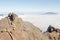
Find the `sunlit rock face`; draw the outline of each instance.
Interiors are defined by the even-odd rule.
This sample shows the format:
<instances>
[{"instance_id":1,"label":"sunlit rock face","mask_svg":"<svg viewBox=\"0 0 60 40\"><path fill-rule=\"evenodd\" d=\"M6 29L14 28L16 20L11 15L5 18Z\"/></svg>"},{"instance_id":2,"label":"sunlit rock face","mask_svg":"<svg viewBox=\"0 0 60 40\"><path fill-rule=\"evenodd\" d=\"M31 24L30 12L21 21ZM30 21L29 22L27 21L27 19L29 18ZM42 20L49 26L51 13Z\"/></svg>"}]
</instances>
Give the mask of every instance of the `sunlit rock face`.
<instances>
[{"instance_id":1,"label":"sunlit rock face","mask_svg":"<svg viewBox=\"0 0 60 40\"><path fill-rule=\"evenodd\" d=\"M20 18L14 13L9 13L8 16L0 20L0 40L60 40L60 29L55 28L52 26L50 24L46 32L43 32L38 28L31 23L27 22Z\"/></svg>"},{"instance_id":2,"label":"sunlit rock face","mask_svg":"<svg viewBox=\"0 0 60 40\"><path fill-rule=\"evenodd\" d=\"M20 17L19 19L18 17L15 13L12 13L8 14L8 16L0 20L0 40L43 40L44 38L43 39L44 35L43 37L42 33L40 29L36 27L32 24L28 22L23 21ZM46 38L47 38L47 37L46 36Z\"/></svg>"},{"instance_id":3,"label":"sunlit rock face","mask_svg":"<svg viewBox=\"0 0 60 40\"><path fill-rule=\"evenodd\" d=\"M44 34L44 35L49 36L47 37L51 40L60 40L60 29L55 28L52 26L50 24L47 30Z\"/></svg>"}]
</instances>

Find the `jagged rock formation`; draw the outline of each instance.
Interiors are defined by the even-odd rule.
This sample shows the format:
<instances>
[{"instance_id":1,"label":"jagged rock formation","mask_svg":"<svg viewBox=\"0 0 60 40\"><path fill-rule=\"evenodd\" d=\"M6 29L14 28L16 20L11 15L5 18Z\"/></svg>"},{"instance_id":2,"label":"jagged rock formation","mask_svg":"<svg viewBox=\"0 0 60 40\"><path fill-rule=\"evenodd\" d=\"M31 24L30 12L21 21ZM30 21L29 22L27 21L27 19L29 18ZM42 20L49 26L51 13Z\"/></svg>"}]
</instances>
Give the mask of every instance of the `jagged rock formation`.
<instances>
[{"instance_id":1,"label":"jagged rock formation","mask_svg":"<svg viewBox=\"0 0 60 40\"><path fill-rule=\"evenodd\" d=\"M48 31L44 33L45 35L49 37L50 40L60 40L60 29L55 28L52 26L50 24L47 30Z\"/></svg>"},{"instance_id":2,"label":"jagged rock formation","mask_svg":"<svg viewBox=\"0 0 60 40\"><path fill-rule=\"evenodd\" d=\"M0 40L41 40L45 39L41 37L43 37L41 30L30 23L28 22L23 21L20 17L19 19L18 16L16 14L12 13L11 12L8 16L0 20Z\"/></svg>"},{"instance_id":3,"label":"jagged rock formation","mask_svg":"<svg viewBox=\"0 0 60 40\"><path fill-rule=\"evenodd\" d=\"M47 30L47 32L52 32L57 30L52 26L50 24Z\"/></svg>"},{"instance_id":4,"label":"jagged rock formation","mask_svg":"<svg viewBox=\"0 0 60 40\"><path fill-rule=\"evenodd\" d=\"M20 18L17 17L19 16L15 15L17 14L12 13L8 14L8 16L0 20L0 40L60 40L60 29L57 29L50 25L49 26L46 32L45 33L41 33L43 32L38 28L36 27L32 24L28 22L24 21Z\"/></svg>"}]
</instances>

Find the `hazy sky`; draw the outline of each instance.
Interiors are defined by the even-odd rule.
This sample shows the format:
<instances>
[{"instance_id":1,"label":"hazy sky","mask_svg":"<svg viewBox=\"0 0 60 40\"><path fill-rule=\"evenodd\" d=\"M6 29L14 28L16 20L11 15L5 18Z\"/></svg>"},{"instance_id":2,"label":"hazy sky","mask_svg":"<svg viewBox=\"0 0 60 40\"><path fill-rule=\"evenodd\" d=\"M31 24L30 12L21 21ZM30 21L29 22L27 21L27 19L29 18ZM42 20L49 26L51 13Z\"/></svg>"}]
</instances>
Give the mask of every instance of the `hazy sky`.
<instances>
[{"instance_id":1,"label":"hazy sky","mask_svg":"<svg viewBox=\"0 0 60 40\"><path fill-rule=\"evenodd\" d=\"M60 10L60 0L0 0L0 12L12 12L10 11L15 12L59 12Z\"/></svg>"}]
</instances>

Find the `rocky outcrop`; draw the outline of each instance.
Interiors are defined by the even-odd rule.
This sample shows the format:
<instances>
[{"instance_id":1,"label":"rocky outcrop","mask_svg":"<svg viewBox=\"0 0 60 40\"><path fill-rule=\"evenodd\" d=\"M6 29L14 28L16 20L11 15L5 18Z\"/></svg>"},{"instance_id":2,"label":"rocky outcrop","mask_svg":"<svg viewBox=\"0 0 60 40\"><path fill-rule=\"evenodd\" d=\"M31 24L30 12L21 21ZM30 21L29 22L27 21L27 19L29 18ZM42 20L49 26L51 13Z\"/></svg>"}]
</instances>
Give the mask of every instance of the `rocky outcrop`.
<instances>
[{"instance_id":1,"label":"rocky outcrop","mask_svg":"<svg viewBox=\"0 0 60 40\"><path fill-rule=\"evenodd\" d=\"M50 24L47 30L47 32L51 32L50 33L54 31L56 31L56 29L52 26Z\"/></svg>"},{"instance_id":2,"label":"rocky outcrop","mask_svg":"<svg viewBox=\"0 0 60 40\"><path fill-rule=\"evenodd\" d=\"M9 15L8 13L8 16L0 20L0 40L60 40L60 29L57 29L50 25L49 26L46 32L43 33L42 31L31 23L24 21L15 14L14 13L10 13Z\"/></svg>"},{"instance_id":3,"label":"rocky outcrop","mask_svg":"<svg viewBox=\"0 0 60 40\"><path fill-rule=\"evenodd\" d=\"M8 16L0 20L0 40L41 40L45 39L41 37L43 37L42 33L40 29L36 27L32 24L28 22L23 21L20 17L19 19L18 16L16 14L12 13L11 12Z\"/></svg>"},{"instance_id":4,"label":"rocky outcrop","mask_svg":"<svg viewBox=\"0 0 60 40\"><path fill-rule=\"evenodd\" d=\"M52 26L50 24L47 30L48 31L44 33L45 35L49 37L50 40L60 40L60 29L55 28Z\"/></svg>"}]
</instances>

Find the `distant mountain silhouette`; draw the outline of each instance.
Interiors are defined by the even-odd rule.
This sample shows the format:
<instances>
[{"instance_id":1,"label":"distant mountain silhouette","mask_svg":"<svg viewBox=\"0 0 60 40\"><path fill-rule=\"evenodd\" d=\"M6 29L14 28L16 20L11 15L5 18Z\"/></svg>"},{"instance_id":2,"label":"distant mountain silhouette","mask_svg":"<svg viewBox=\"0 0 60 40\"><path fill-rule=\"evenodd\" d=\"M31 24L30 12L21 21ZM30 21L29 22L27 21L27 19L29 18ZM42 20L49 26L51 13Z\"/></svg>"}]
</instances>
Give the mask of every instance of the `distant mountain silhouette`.
<instances>
[{"instance_id":1,"label":"distant mountain silhouette","mask_svg":"<svg viewBox=\"0 0 60 40\"><path fill-rule=\"evenodd\" d=\"M0 14L0 16L3 16L3 14Z\"/></svg>"},{"instance_id":2,"label":"distant mountain silhouette","mask_svg":"<svg viewBox=\"0 0 60 40\"><path fill-rule=\"evenodd\" d=\"M46 12L48 13L44 13L43 15L56 15L58 13L50 12Z\"/></svg>"}]
</instances>

